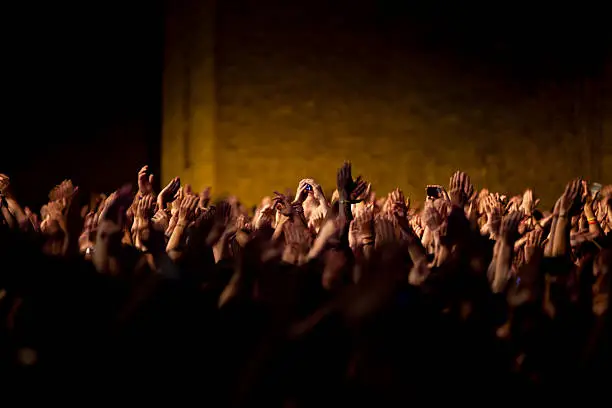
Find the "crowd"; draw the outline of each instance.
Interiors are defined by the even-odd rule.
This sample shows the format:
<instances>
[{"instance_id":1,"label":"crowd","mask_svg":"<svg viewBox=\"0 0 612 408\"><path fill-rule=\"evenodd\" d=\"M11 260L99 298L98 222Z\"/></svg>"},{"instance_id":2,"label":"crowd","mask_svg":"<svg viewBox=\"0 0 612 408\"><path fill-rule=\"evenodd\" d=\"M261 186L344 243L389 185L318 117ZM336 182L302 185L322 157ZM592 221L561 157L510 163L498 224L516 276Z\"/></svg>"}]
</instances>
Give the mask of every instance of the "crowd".
<instances>
[{"instance_id":1,"label":"crowd","mask_svg":"<svg viewBox=\"0 0 612 408\"><path fill-rule=\"evenodd\" d=\"M0 390L6 403L10 396L91 403L107 398L181 404L203 403L215 407L286 407L370 405L393 406L418 401L480 402L589 395L604 400L610 374L610 319L608 309L610 284L612 209L612 185L603 186L580 179L570 181L550 212L539 208L539 201L531 188L514 197L475 188L464 172L453 174L448 187L427 185L423 200L405 197L399 188L381 197L365 179L353 176L348 162L338 169L336 190L329 200L315 179L300 180L295 195L275 193L250 211L234 196L211 202L210 188L198 194L175 178L156 194L147 166L137 174L137 189L127 186L92 201L68 180L55 187L38 213L20 205L11 191L10 178L0 174Z\"/></svg>"}]
</instances>

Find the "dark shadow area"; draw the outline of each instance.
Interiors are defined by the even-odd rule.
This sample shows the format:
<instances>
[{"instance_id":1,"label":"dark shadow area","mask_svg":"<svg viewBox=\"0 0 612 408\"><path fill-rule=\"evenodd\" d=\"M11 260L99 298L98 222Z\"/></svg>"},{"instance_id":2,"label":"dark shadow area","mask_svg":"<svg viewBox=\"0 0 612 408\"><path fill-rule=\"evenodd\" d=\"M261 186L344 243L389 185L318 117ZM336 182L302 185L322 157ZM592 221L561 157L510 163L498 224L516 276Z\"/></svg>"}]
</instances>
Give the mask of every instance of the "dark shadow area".
<instances>
[{"instance_id":1,"label":"dark shadow area","mask_svg":"<svg viewBox=\"0 0 612 408\"><path fill-rule=\"evenodd\" d=\"M2 13L9 22L3 28L4 82L2 99L6 102L3 141L8 140L3 150L2 170L21 182L17 184L52 183L70 176L86 188L104 192L118 183L128 181L123 175L146 163L158 169L161 114L161 74L163 34L162 1L112 1L81 3L18 2L9 4ZM24 200L41 203L44 196L19 188L17 192Z\"/></svg>"}]
</instances>

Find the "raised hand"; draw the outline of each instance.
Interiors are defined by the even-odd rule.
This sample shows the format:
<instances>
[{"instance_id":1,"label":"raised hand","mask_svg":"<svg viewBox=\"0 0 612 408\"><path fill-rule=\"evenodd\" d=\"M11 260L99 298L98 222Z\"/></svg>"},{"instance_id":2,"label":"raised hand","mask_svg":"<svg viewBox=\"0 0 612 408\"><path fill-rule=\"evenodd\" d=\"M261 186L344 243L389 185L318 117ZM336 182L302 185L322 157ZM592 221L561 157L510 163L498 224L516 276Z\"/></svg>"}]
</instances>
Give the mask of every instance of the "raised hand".
<instances>
[{"instance_id":1,"label":"raised hand","mask_svg":"<svg viewBox=\"0 0 612 408\"><path fill-rule=\"evenodd\" d=\"M468 204L474 193L474 188L471 182L470 177L465 173L460 171L456 171L453 175L450 180L449 186L450 194L450 198L454 206L464 207Z\"/></svg>"},{"instance_id":2,"label":"raised hand","mask_svg":"<svg viewBox=\"0 0 612 408\"><path fill-rule=\"evenodd\" d=\"M157 205L158 209L162 210L166 208L166 205L174 200L180 188L180 177L176 177L170 181L162 190L157 197Z\"/></svg>"},{"instance_id":3,"label":"raised hand","mask_svg":"<svg viewBox=\"0 0 612 408\"><path fill-rule=\"evenodd\" d=\"M295 223L289 222L284 224L284 225L285 249L283 253L283 260L288 263L297 264L301 263L305 260L309 250L312 238L308 230L299 226L295 225Z\"/></svg>"},{"instance_id":4,"label":"raised hand","mask_svg":"<svg viewBox=\"0 0 612 408\"><path fill-rule=\"evenodd\" d=\"M144 221L148 222L152 217L155 211L155 201L153 195L149 194L139 199L137 206L136 217Z\"/></svg>"},{"instance_id":5,"label":"raised hand","mask_svg":"<svg viewBox=\"0 0 612 408\"><path fill-rule=\"evenodd\" d=\"M519 209L522 210L527 217L531 217L536 208L540 201L539 199L534 199L534 194L532 189L527 189L524 193L522 199Z\"/></svg>"},{"instance_id":6,"label":"raised hand","mask_svg":"<svg viewBox=\"0 0 612 408\"><path fill-rule=\"evenodd\" d=\"M52 222L58 218L62 219L61 212L56 209L54 204L50 203L42 206L40 211L42 219L40 226L42 232L46 234L50 234L52 229ZM58 224L54 224L55 227Z\"/></svg>"},{"instance_id":7,"label":"raised hand","mask_svg":"<svg viewBox=\"0 0 612 408\"><path fill-rule=\"evenodd\" d=\"M294 201L295 202L303 203L310 196L314 196L315 187L319 187L313 179L302 179L298 184Z\"/></svg>"},{"instance_id":8,"label":"raised hand","mask_svg":"<svg viewBox=\"0 0 612 408\"><path fill-rule=\"evenodd\" d=\"M612 185L607 185L602 188L600 195L601 199L597 201L597 218L603 229L607 233L612 225Z\"/></svg>"},{"instance_id":9,"label":"raised hand","mask_svg":"<svg viewBox=\"0 0 612 408\"><path fill-rule=\"evenodd\" d=\"M520 196L514 196L510 198L506 206L505 211L508 214L518 211L521 209L522 201L522 196L518 195Z\"/></svg>"},{"instance_id":10,"label":"raised hand","mask_svg":"<svg viewBox=\"0 0 612 408\"><path fill-rule=\"evenodd\" d=\"M10 184L10 179L7 175L3 174L0 173L0 194L4 194L7 189L9 188Z\"/></svg>"},{"instance_id":11,"label":"raised hand","mask_svg":"<svg viewBox=\"0 0 612 408\"><path fill-rule=\"evenodd\" d=\"M508 243L513 244L518 237L518 231L519 225L524 215L521 211L517 211L510 214L503 218L501 225L500 232L501 237Z\"/></svg>"},{"instance_id":12,"label":"raised hand","mask_svg":"<svg viewBox=\"0 0 612 408\"><path fill-rule=\"evenodd\" d=\"M135 202L132 207L134 213L134 217L132 226L133 238L135 246L142 250L146 249L141 245L150 240L151 234L150 228L152 219L155 212L155 198L151 193L144 196L137 196Z\"/></svg>"},{"instance_id":13,"label":"raised hand","mask_svg":"<svg viewBox=\"0 0 612 408\"><path fill-rule=\"evenodd\" d=\"M68 179L66 180L65 180L59 185L59 189L60 199L65 199L70 200L78 191L78 187L73 185L72 181Z\"/></svg>"},{"instance_id":14,"label":"raised hand","mask_svg":"<svg viewBox=\"0 0 612 408\"><path fill-rule=\"evenodd\" d=\"M99 224L97 230L97 237L94 252L92 256L93 263L98 271L102 273L117 273L121 266L118 260L111 262L111 260L116 258L119 254L119 249L121 248L122 230L126 217L126 211L133 202L132 187L128 185L123 187L109 196L99 217Z\"/></svg>"},{"instance_id":15,"label":"raised hand","mask_svg":"<svg viewBox=\"0 0 612 408\"><path fill-rule=\"evenodd\" d=\"M50 192L49 191L48 197L50 201L56 201L60 199L59 189L59 185L55 185L57 186L54 186Z\"/></svg>"},{"instance_id":16,"label":"raised hand","mask_svg":"<svg viewBox=\"0 0 612 408\"><path fill-rule=\"evenodd\" d=\"M409 223L410 226L417 236L417 237L422 238L424 231L422 218L420 214L416 214L410 218Z\"/></svg>"},{"instance_id":17,"label":"raised hand","mask_svg":"<svg viewBox=\"0 0 612 408\"><path fill-rule=\"evenodd\" d=\"M351 164L348 162L344 162L342 166L338 169L337 176L337 189L341 199L349 199L353 186L353 182L351 170Z\"/></svg>"},{"instance_id":18,"label":"raised hand","mask_svg":"<svg viewBox=\"0 0 612 408\"><path fill-rule=\"evenodd\" d=\"M391 219L392 217L392 207L393 203L391 199L390 198L390 194L385 198L381 199L380 206L381 210L380 211L380 215Z\"/></svg>"},{"instance_id":19,"label":"raised hand","mask_svg":"<svg viewBox=\"0 0 612 408\"><path fill-rule=\"evenodd\" d=\"M199 226L205 226L209 227L214 225L216 209L214 206L211 206L203 209L199 207L199 215L195 223Z\"/></svg>"},{"instance_id":20,"label":"raised hand","mask_svg":"<svg viewBox=\"0 0 612 408\"><path fill-rule=\"evenodd\" d=\"M568 183L564 192L559 201L559 216L573 216L578 214L580 210L581 205L581 201L583 190L582 180L579 178L577 178Z\"/></svg>"},{"instance_id":21,"label":"raised hand","mask_svg":"<svg viewBox=\"0 0 612 408\"><path fill-rule=\"evenodd\" d=\"M301 203L292 203L288 196L275 191L275 196L272 201L273 201L273 208L277 210L281 214L287 217L291 217L293 215L297 213L303 213L303 209Z\"/></svg>"},{"instance_id":22,"label":"raised hand","mask_svg":"<svg viewBox=\"0 0 612 408\"><path fill-rule=\"evenodd\" d=\"M406 218L408 213L408 207L406 203L408 202L405 197L402 191L398 188L390 193L387 200L390 204L389 209L391 214L395 219L400 218Z\"/></svg>"},{"instance_id":23,"label":"raised hand","mask_svg":"<svg viewBox=\"0 0 612 408\"><path fill-rule=\"evenodd\" d=\"M214 214L213 227L210 231L206 240L207 245L212 246L216 262L217 262L229 255L230 248L228 244L229 240L237 232L235 220L233 222L233 213L232 204L225 200L220 202L214 207Z\"/></svg>"},{"instance_id":24,"label":"raised hand","mask_svg":"<svg viewBox=\"0 0 612 408\"><path fill-rule=\"evenodd\" d=\"M443 214L433 203L429 203L425 208L421 217L424 224L431 232L436 232L440 229L446 218L446 214Z\"/></svg>"},{"instance_id":25,"label":"raised hand","mask_svg":"<svg viewBox=\"0 0 612 408\"><path fill-rule=\"evenodd\" d=\"M274 210L273 201L269 197L265 197L255 215L253 222L253 227L256 231L265 227L272 227L274 222L275 208Z\"/></svg>"},{"instance_id":26,"label":"raised hand","mask_svg":"<svg viewBox=\"0 0 612 408\"><path fill-rule=\"evenodd\" d=\"M235 225L236 225L237 230L242 231L247 231L247 232L251 230L251 223L250 225L251 220L250 219L247 215L241 214L236 219Z\"/></svg>"},{"instance_id":27,"label":"raised hand","mask_svg":"<svg viewBox=\"0 0 612 408\"><path fill-rule=\"evenodd\" d=\"M450 201L450 198L447 192L442 185L428 185L426 186L426 190L428 193L426 199L432 201L438 199L443 199L449 201ZM429 193L431 190L432 194L430 195Z\"/></svg>"},{"instance_id":28,"label":"raised hand","mask_svg":"<svg viewBox=\"0 0 612 408\"><path fill-rule=\"evenodd\" d=\"M231 204L226 201L222 201L216 205L215 220L215 224L229 225L231 220L232 214L232 209Z\"/></svg>"},{"instance_id":29,"label":"raised hand","mask_svg":"<svg viewBox=\"0 0 612 408\"><path fill-rule=\"evenodd\" d=\"M56 186L50 191L49 196L50 201L63 201L64 205L67 205L73 197L78 191L78 187L74 186L71 180L64 180L60 184Z\"/></svg>"},{"instance_id":30,"label":"raised hand","mask_svg":"<svg viewBox=\"0 0 612 408\"><path fill-rule=\"evenodd\" d=\"M322 187L312 179L302 179L298 186L293 204L301 204L303 208L306 219L310 222L313 217L318 218L324 217L327 213L329 209L329 206L325 197Z\"/></svg>"},{"instance_id":31,"label":"raised hand","mask_svg":"<svg viewBox=\"0 0 612 408\"><path fill-rule=\"evenodd\" d=\"M396 241L395 230L393 223L385 217L378 216L374 222L375 232L375 247L378 249L394 243Z\"/></svg>"},{"instance_id":32,"label":"raised hand","mask_svg":"<svg viewBox=\"0 0 612 408\"><path fill-rule=\"evenodd\" d=\"M477 207L479 214L484 214L485 212L485 204L487 197L491 194L489 190L485 188L483 188L479 193L477 197Z\"/></svg>"},{"instance_id":33,"label":"raised hand","mask_svg":"<svg viewBox=\"0 0 612 408\"><path fill-rule=\"evenodd\" d=\"M374 215L372 206L367 206L363 204L359 204L358 209L355 214L355 217L351 223L351 233L355 244L360 245L368 244L374 242Z\"/></svg>"},{"instance_id":34,"label":"raised hand","mask_svg":"<svg viewBox=\"0 0 612 408\"><path fill-rule=\"evenodd\" d=\"M216 244L222 237L225 232L229 230L233 230L235 226L232 220L232 207L230 203L226 201L220 201L217 205L208 210L212 211L213 219L213 227L210 232L207 239L207 244L211 246Z\"/></svg>"},{"instance_id":35,"label":"raised hand","mask_svg":"<svg viewBox=\"0 0 612 408\"><path fill-rule=\"evenodd\" d=\"M80 231L81 225L76 232L77 224L80 224L80 218L77 209L71 205L74 198L78 192L78 187L74 186L71 180L65 180L57 186L48 194L52 200L46 205L46 221L41 226L44 232L49 224L50 226L50 221L54 221L58 223L61 229L67 233L70 232L71 235L78 235Z\"/></svg>"},{"instance_id":36,"label":"raised hand","mask_svg":"<svg viewBox=\"0 0 612 408\"><path fill-rule=\"evenodd\" d=\"M274 196L272 200L272 207L279 212L284 213L289 215L290 213L291 202L287 196L277 191L274 191Z\"/></svg>"},{"instance_id":37,"label":"raised hand","mask_svg":"<svg viewBox=\"0 0 612 408\"><path fill-rule=\"evenodd\" d=\"M183 198L180 206L178 215L179 223L183 223L188 224L196 220L196 212L198 208L199 200L198 196L192 195L188 195Z\"/></svg>"},{"instance_id":38,"label":"raised hand","mask_svg":"<svg viewBox=\"0 0 612 408\"><path fill-rule=\"evenodd\" d=\"M138 173L138 192L140 195L144 195L153 193L153 184L154 178L153 174L149 174L149 168L147 164L140 169Z\"/></svg>"},{"instance_id":39,"label":"raised hand","mask_svg":"<svg viewBox=\"0 0 612 408\"><path fill-rule=\"evenodd\" d=\"M543 244L544 238L542 229L537 229L532 231L527 234L527 240L524 247L525 262L529 263L533 260L536 255L541 255L543 252Z\"/></svg>"},{"instance_id":40,"label":"raised hand","mask_svg":"<svg viewBox=\"0 0 612 408\"><path fill-rule=\"evenodd\" d=\"M126 185L109 196L99 218L100 223L104 221L110 221L119 225L122 225L125 220L125 213L133 201L132 188L130 185Z\"/></svg>"},{"instance_id":41,"label":"raised hand","mask_svg":"<svg viewBox=\"0 0 612 408\"><path fill-rule=\"evenodd\" d=\"M171 259L176 260L181 256L182 252L180 249L185 240L185 233L188 227L196 220L198 208L199 198L194 195L185 195L178 205L178 209L171 219L166 234L170 233L170 237L166 246L166 251ZM177 199L175 203L179 200Z\"/></svg>"},{"instance_id":42,"label":"raised hand","mask_svg":"<svg viewBox=\"0 0 612 408\"><path fill-rule=\"evenodd\" d=\"M308 223L308 228L317 233L325 222L328 212L328 208L324 209L320 206L314 211L309 214Z\"/></svg>"},{"instance_id":43,"label":"raised hand","mask_svg":"<svg viewBox=\"0 0 612 408\"><path fill-rule=\"evenodd\" d=\"M338 171L337 176L337 187L340 199L343 200L359 201L365 199L369 193L369 184L359 177L353 181L351 165L349 162L344 162L342 166Z\"/></svg>"},{"instance_id":44,"label":"raised hand","mask_svg":"<svg viewBox=\"0 0 612 408\"><path fill-rule=\"evenodd\" d=\"M353 189L349 198L353 201L360 202L369 198L371 189L371 184L367 183L360 175L354 182Z\"/></svg>"},{"instance_id":45,"label":"raised hand","mask_svg":"<svg viewBox=\"0 0 612 408\"><path fill-rule=\"evenodd\" d=\"M495 236L499 231L503 214L504 213L503 204L493 195L489 195L482 199L482 206L487 217L487 221L485 227L483 227L483 231L485 231Z\"/></svg>"},{"instance_id":46,"label":"raised hand","mask_svg":"<svg viewBox=\"0 0 612 408\"><path fill-rule=\"evenodd\" d=\"M30 208L26 206L24 209L24 212L27 218L31 224L35 232L40 230L40 220L37 214L33 212L32 212Z\"/></svg>"}]
</instances>

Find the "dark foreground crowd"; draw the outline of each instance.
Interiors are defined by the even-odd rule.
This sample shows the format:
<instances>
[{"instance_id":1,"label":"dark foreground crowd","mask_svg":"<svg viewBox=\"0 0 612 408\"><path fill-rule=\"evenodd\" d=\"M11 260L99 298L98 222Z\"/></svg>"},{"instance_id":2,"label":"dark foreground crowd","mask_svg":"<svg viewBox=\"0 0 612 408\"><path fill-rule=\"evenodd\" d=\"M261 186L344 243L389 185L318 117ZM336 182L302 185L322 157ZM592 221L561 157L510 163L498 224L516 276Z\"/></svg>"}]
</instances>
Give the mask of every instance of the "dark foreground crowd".
<instances>
[{"instance_id":1,"label":"dark foreground crowd","mask_svg":"<svg viewBox=\"0 0 612 408\"><path fill-rule=\"evenodd\" d=\"M506 402L609 400L611 342L609 305L612 213L612 188L578 179L569 182L551 211L541 209L532 189L513 197L474 188L467 174L455 172L448 187L427 186L424 201L410 200L398 189L381 198L362 177L353 178L348 162L337 171L337 189L329 200L314 179L300 180L295 196L275 193L249 212L235 196L211 203L209 190L197 194L175 177L160 192L153 191L153 180L146 166L138 174L138 189L127 186L92 201L68 180L51 190L48 203L37 213L17 203L7 176L0 175L0 397L6 407L38 399L44 403L132 403L247 407L394 406L439 402L500 404Z\"/></svg>"}]
</instances>

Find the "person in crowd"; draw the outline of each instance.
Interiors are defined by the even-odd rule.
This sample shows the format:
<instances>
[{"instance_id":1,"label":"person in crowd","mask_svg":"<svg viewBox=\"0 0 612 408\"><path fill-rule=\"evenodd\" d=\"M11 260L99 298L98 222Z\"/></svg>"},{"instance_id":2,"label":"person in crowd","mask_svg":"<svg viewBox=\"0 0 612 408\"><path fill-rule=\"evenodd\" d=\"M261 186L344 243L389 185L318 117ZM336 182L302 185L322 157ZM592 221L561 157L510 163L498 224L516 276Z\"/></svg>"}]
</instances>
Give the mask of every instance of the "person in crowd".
<instances>
[{"instance_id":1,"label":"person in crowd","mask_svg":"<svg viewBox=\"0 0 612 408\"><path fill-rule=\"evenodd\" d=\"M40 394L63 401L131 397L149 401L166 398L176 404L200 402L216 407L268 406L273 407L348 406L352 404L395 406L421 400L490 401L597 395L610 378L610 314L608 310L612 256L612 184L597 191L581 178L570 181L550 212L542 209L532 188L512 197L484 189L477 191L466 173L453 173L448 188L438 185L427 186L425 200L408 199L399 188L381 198L363 177L353 177L350 163L344 163L337 172L336 190L329 201L315 179L302 179L291 196L274 192L249 212L236 196L212 202L210 188L198 193L175 177L157 193L147 165L138 172L136 190L127 185L85 207L80 189L67 179L51 190L48 202L38 213L17 203L8 176L0 174L0 366L3 388L24 400Z\"/></svg>"}]
</instances>

